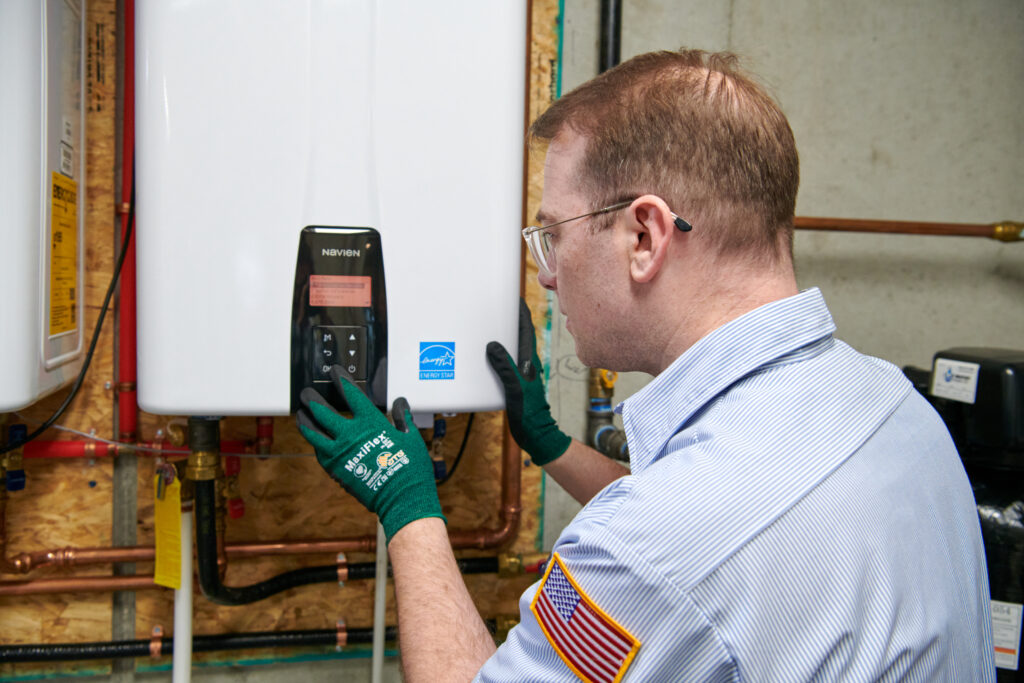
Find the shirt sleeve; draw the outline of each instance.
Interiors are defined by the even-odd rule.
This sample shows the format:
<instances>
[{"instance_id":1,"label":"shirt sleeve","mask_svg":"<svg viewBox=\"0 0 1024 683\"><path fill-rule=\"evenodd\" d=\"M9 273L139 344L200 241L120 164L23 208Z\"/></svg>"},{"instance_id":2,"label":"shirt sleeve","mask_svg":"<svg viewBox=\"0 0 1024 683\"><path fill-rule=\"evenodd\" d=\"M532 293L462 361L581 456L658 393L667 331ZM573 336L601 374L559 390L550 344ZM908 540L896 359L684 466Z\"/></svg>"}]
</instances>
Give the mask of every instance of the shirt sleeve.
<instances>
[{"instance_id":1,"label":"shirt sleeve","mask_svg":"<svg viewBox=\"0 0 1024 683\"><path fill-rule=\"evenodd\" d=\"M543 579L525 591L520 600L520 622L476 676L477 681L631 681L738 681L739 677L734 660L711 623L687 595L677 589L639 555L623 544L597 520L576 519L556 544ZM633 653L624 657L625 648Z\"/></svg>"}]
</instances>

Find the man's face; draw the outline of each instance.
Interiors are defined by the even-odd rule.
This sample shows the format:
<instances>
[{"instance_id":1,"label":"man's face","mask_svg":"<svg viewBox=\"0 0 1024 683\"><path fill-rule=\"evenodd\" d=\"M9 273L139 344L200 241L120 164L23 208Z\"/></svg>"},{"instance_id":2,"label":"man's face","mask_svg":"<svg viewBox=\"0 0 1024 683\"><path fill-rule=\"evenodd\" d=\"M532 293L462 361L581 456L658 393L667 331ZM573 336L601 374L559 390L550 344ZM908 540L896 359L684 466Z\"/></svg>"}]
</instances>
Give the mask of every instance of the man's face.
<instances>
[{"instance_id":1,"label":"man's face","mask_svg":"<svg viewBox=\"0 0 1024 683\"><path fill-rule=\"evenodd\" d=\"M592 232L593 218L583 218L552 229L551 233L557 259L554 276L538 275L540 285L556 292L560 310L567 319L567 329L574 337L577 355L586 366L616 369L615 347L622 347L624 339L614 339L617 319L623 313L615 294L624 291L617 279L624 271L617 262L626 250L616 248L621 235L612 228ZM537 225L547 225L598 209L581 192L576 170L583 156L585 139L569 131L562 131L549 145L545 163L543 195Z\"/></svg>"}]
</instances>

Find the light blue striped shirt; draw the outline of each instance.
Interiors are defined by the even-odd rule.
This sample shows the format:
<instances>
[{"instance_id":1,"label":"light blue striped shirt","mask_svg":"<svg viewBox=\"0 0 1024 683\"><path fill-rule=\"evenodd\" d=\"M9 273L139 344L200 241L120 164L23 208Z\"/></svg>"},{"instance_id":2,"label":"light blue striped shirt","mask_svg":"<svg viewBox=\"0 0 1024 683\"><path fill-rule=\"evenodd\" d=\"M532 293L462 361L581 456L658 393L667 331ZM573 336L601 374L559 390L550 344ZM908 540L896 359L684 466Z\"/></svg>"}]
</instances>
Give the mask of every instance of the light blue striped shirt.
<instances>
[{"instance_id":1,"label":"light blue striped shirt","mask_svg":"<svg viewBox=\"0 0 1024 683\"><path fill-rule=\"evenodd\" d=\"M585 594L641 643L624 676L626 681L995 681L987 573L974 498L956 451L940 419L894 365L860 354L832 336L835 326L818 289L752 310L704 337L647 386L620 406L630 449L632 473L603 488L562 533L554 548ZM549 643L529 607L539 583L522 594L520 623L477 676L480 681L577 681Z\"/></svg>"}]
</instances>

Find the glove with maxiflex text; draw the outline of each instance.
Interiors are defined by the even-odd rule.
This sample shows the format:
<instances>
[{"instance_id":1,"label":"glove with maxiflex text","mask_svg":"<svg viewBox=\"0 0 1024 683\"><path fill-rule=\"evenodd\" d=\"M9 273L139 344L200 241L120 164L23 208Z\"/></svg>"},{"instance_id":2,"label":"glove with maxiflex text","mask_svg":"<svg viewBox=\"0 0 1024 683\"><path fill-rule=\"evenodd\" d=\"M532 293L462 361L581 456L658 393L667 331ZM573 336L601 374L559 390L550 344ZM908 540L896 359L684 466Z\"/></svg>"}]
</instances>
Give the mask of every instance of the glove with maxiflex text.
<instances>
[{"instance_id":1,"label":"glove with maxiflex text","mask_svg":"<svg viewBox=\"0 0 1024 683\"><path fill-rule=\"evenodd\" d=\"M506 409L510 430L517 444L530 455L533 462L539 465L546 465L564 454L573 440L559 429L553 417L546 397L540 361L536 351L535 331L529 309L524 301L520 298L520 310L518 344L518 366L507 351L499 342L493 341L487 345L487 358L503 385L506 398Z\"/></svg>"},{"instance_id":2,"label":"glove with maxiflex text","mask_svg":"<svg viewBox=\"0 0 1024 683\"><path fill-rule=\"evenodd\" d=\"M404 398L395 399L392 409L393 426L361 390L352 383L339 366L332 366L330 376L345 404L338 407L352 413L351 419L344 416L314 389L306 387L299 395L304 407L296 413L299 430L315 449L318 461L327 473L369 510L377 514L389 541L402 527L418 519L432 517L444 519L438 498L432 464L426 447L413 421L408 403Z\"/></svg>"}]
</instances>

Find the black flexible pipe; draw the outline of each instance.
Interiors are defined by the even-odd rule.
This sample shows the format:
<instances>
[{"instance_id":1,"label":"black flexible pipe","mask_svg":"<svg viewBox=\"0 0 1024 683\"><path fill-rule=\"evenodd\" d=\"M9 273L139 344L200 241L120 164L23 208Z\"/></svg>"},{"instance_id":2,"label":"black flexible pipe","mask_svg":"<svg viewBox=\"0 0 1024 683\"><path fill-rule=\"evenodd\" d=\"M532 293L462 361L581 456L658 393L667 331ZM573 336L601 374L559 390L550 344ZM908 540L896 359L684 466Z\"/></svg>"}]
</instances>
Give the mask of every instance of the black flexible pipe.
<instances>
[{"instance_id":1,"label":"black flexible pipe","mask_svg":"<svg viewBox=\"0 0 1024 683\"><path fill-rule=\"evenodd\" d=\"M621 0L602 0L600 10L600 34L599 57L599 72L604 72L619 64L620 60L621 28L622 5Z\"/></svg>"},{"instance_id":2,"label":"black flexible pipe","mask_svg":"<svg viewBox=\"0 0 1024 683\"><path fill-rule=\"evenodd\" d=\"M0 645L0 662L43 662L152 657L151 640L132 640L126 641L50 644ZM203 652L282 647L337 646L338 631L330 629L270 632L251 632L243 633L193 636L193 652ZM373 640L373 629L369 628L345 629L346 645L371 644ZM173 637L159 638L160 645L159 656L169 656L173 651ZM385 628L385 640L390 643L398 640L397 627L390 626ZM485 623L491 633L495 633L496 619L486 619Z\"/></svg>"},{"instance_id":3,"label":"black flexible pipe","mask_svg":"<svg viewBox=\"0 0 1024 683\"><path fill-rule=\"evenodd\" d=\"M216 480L195 481L196 549L199 581L202 592L212 602L224 605L243 605L258 601L291 588L305 585L338 581L338 569L336 565L317 566L299 569L283 573L259 583L243 587L230 587L223 584L219 576L217 560L216 511Z\"/></svg>"},{"instance_id":4,"label":"black flexible pipe","mask_svg":"<svg viewBox=\"0 0 1024 683\"><path fill-rule=\"evenodd\" d=\"M33 644L0 646L0 662L42 662L147 657L151 655L151 640L132 640L128 641L96 642L72 644ZM259 632L198 636L193 636L193 652L201 652L278 647L332 646L337 644L338 632L332 629L272 632ZM347 644L372 644L373 630L368 628L346 630ZM160 638L160 655L170 655L173 650L173 637ZM397 638L397 629L389 626L385 632L385 639L393 643Z\"/></svg>"},{"instance_id":5,"label":"black flexible pipe","mask_svg":"<svg viewBox=\"0 0 1024 683\"><path fill-rule=\"evenodd\" d=\"M497 573L499 569L498 557L480 557L460 558L456 559L459 570L463 574ZM376 563L368 563L347 564L347 575L349 580L373 579L376 575ZM392 575L390 564L388 570L388 576Z\"/></svg>"}]
</instances>

